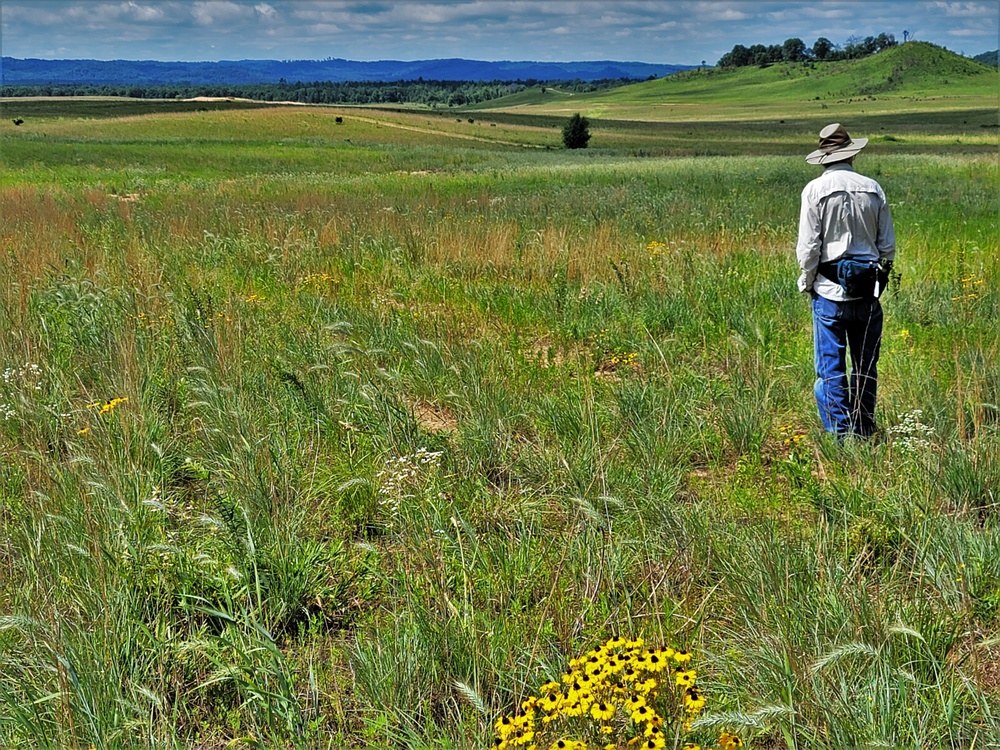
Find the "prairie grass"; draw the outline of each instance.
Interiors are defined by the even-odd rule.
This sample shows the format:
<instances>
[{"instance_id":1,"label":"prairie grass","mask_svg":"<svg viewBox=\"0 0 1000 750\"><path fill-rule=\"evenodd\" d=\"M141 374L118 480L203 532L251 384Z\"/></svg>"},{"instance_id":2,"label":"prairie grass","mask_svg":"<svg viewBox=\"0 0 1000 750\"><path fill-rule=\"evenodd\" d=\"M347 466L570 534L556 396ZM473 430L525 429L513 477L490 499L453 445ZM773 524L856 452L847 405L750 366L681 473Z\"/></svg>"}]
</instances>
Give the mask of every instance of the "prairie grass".
<instances>
[{"instance_id":1,"label":"prairie grass","mask_svg":"<svg viewBox=\"0 0 1000 750\"><path fill-rule=\"evenodd\" d=\"M583 155L464 140L358 121L349 144L319 111L283 126L275 109L39 123L35 132L4 133L0 214L0 745L17 747L485 747L495 719L567 669L567 660L618 634L694 650L707 705L698 726L736 731L751 748L992 747L998 737L1000 576L997 494L1000 477L1000 351L995 157L975 152L871 147L857 166L880 180L894 205L901 278L886 296L878 440L839 447L819 435L813 399L809 310L795 292L793 250L800 188L814 174L797 152L677 158L636 158L627 144ZM543 129L518 125L530 145Z\"/></svg>"}]
</instances>

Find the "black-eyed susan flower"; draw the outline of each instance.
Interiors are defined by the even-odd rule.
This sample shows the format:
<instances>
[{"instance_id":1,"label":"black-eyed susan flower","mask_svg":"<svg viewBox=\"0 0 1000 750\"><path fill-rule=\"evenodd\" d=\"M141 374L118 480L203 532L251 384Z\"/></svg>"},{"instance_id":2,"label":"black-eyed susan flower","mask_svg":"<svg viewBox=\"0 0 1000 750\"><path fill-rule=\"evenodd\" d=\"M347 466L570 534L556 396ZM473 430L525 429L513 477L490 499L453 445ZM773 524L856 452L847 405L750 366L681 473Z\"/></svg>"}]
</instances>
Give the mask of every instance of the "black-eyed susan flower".
<instances>
[{"instance_id":1,"label":"black-eyed susan flower","mask_svg":"<svg viewBox=\"0 0 1000 750\"><path fill-rule=\"evenodd\" d=\"M659 651L652 651L647 653L645 660L646 668L647 670L655 673L661 671L667 664L667 662Z\"/></svg>"},{"instance_id":2,"label":"black-eyed susan flower","mask_svg":"<svg viewBox=\"0 0 1000 750\"><path fill-rule=\"evenodd\" d=\"M693 686L696 678L696 670L689 670L677 669L675 672L675 685L686 688Z\"/></svg>"},{"instance_id":3,"label":"black-eyed susan flower","mask_svg":"<svg viewBox=\"0 0 1000 750\"><path fill-rule=\"evenodd\" d=\"M544 712L551 713L558 710L562 699L558 693L548 693L538 702L537 706Z\"/></svg>"},{"instance_id":4,"label":"black-eyed susan flower","mask_svg":"<svg viewBox=\"0 0 1000 750\"><path fill-rule=\"evenodd\" d=\"M600 701L592 704L590 712L594 719L601 721L607 721L613 718L616 711L616 707L614 703L609 703L604 701Z\"/></svg>"},{"instance_id":5,"label":"black-eyed susan flower","mask_svg":"<svg viewBox=\"0 0 1000 750\"><path fill-rule=\"evenodd\" d=\"M696 713L700 711L704 708L706 702L704 696L697 687L693 686L686 689L683 696L685 710L691 713Z\"/></svg>"},{"instance_id":6,"label":"black-eyed susan flower","mask_svg":"<svg viewBox=\"0 0 1000 750\"><path fill-rule=\"evenodd\" d=\"M494 728L497 735L500 739L505 740L515 731L516 727L512 717L508 716L501 716L495 723Z\"/></svg>"},{"instance_id":7,"label":"black-eyed susan flower","mask_svg":"<svg viewBox=\"0 0 1000 750\"><path fill-rule=\"evenodd\" d=\"M682 649L674 652L673 657L674 661L680 664L684 664L690 662L692 658L692 653L684 649Z\"/></svg>"},{"instance_id":8,"label":"black-eyed susan flower","mask_svg":"<svg viewBox=\"0 0 1000 750\"><path fill-rule=\"evenodd\" d=\"M644 737L659 737L663 736L663 731L660 725L656 723L649 723L644 731Z\"/></svg>"},{"instance_id":9,"label":"black-eyed susan flower","mask_svg":"<svg viewBox=\"0 0 1000 750\"><path fill-rule=\"evenodd\" d=\"M655 716L655 712L650 707L644 703L631 712L631 717L633 722L640 723L649 721Z\"/></svg>"},{"instance_id":10,"label":"black-eyed susan flower","mask_svg":"<svg viewBox=\"0 0 1000 750\"><path fill-rule=\"evenodd\" d=\"M642 639L631 640L617 636L571 660L569 669L556 680L544 683L536 695L521 701L520 714L497 719L495 747L501 750L584 750L589 747L611 750L628 747L658 750L668 745L664 727L670 725L686 734L706 701L695 685L696 673L687 667L692 655L685 651L676 652L668 648L644 648ZM671 671L679 691L662 695ZM730 734L719 750L742 750ZM570 738L581 732L595 739L591 746ZM671 712L661 717L657 710L662 698Z\"/></svg>"},{"instance_id":11,"label":"black-eyed susan flower","mask_svg":"<svg viewBox=\"0 0 1000 750\"><path fill-rule=\"evenodd\" d=\"M625 707L628 712L633 712L641 706L646 706L646 699L640 695L632 695L626 700Z\"/></svg>"},{"instance_id":12,"label":"black-eyed susan flower","mask_svg":"<svg viewBox=\"0 0 1000 750\"><path fill-rule=\"evenodd\" d=\"M656 690L658 683L655 678L647 678L645 681L637 682L634 686L634 690L638 693L644 695L648 695Z\"/></svg>"},{"instance_id":13,"label":"black-eyed susan flower","mask_svg":"<svg viewBox=\"0 0 1000 750\"><path fill-rule=\"evenodd\" d=\"M723 731L719 738L719 744L722 750L737 750L745 746L742 741L737 735Z\"/></svg>"}]
</instances>

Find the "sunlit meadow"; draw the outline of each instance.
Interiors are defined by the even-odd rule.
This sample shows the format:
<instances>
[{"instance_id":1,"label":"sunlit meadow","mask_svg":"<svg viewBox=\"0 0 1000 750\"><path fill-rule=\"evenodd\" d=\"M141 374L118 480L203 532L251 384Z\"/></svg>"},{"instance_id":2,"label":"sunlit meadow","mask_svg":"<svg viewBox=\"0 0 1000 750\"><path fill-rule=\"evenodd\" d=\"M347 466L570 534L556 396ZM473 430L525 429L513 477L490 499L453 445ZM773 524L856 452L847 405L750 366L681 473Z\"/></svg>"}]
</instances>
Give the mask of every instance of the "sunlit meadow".
<instances>
[{"instance_id":1,"label":"sunlit meadow","mask_svg":"<svg viewBox=\"0 0 1000 750\"><path fill-rule=\"evenodd\" d=\"M794 246L800 189L816 172L803 161L823 120L784 123L768 143L726 145L727 123L702 128L713 155L697 154L689 130L594 125L590 150L560 151L558 121L341 110L223 109L104 119L56 110L0 129L0 743L12 747L531 747L608 747L893 748L990 748L1000 743L1000 335L996 131L952 121L958 141L935 150L943 125L924 135L867 117L874 141L858 162L890 195L899 244L896 278L886 297L877 440L840 447L821 436L814 404L809 304L795 290ZM541 703L568 697L589 652L599 656L606 680L576 729L557 710L542 732ZM642 696L671 731L652 731L630 686L661 679ZM664 674L625 684L626 661L651 671L650 652L668 661ZM538 726L523 740L526 705L538 713Z\"/></svg>"}]
</instances>

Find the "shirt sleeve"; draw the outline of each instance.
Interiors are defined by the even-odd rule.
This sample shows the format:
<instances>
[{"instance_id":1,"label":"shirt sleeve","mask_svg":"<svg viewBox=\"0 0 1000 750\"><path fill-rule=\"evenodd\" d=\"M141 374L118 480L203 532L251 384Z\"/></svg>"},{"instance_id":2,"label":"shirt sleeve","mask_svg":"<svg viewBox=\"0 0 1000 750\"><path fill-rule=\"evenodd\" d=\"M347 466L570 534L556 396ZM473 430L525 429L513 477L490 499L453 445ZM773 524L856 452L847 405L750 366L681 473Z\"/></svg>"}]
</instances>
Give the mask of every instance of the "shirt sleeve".
<instances>
[{"instance_id":1,"label":"shirt sleeve","mask_svg":"<svg viewBox=\"0 0 1000 750\"><path fill-rule=\"evenodd\" d=\"M893 261L896 250L896 243L894 233L894 229L889 205L885 198L884 193L880 193L881 200L881 206L878 217L878 233L876 244L880 260Z\"/></svg>"},{"instance_id":2,"label":"shirt sleeve","mask_svg":"<svg viewBox=\"0 0 1000 750\"><path fill-rule=\"evenodd\" d=\"M798 280L798 288L800 292L807 292L811 291L816 278L819 261L822 249L822 218L819 203L812 200L808 190L803 190L802 197L797 247L796 252L797 259L801 273Z\"/></svg>"}]
</instances>

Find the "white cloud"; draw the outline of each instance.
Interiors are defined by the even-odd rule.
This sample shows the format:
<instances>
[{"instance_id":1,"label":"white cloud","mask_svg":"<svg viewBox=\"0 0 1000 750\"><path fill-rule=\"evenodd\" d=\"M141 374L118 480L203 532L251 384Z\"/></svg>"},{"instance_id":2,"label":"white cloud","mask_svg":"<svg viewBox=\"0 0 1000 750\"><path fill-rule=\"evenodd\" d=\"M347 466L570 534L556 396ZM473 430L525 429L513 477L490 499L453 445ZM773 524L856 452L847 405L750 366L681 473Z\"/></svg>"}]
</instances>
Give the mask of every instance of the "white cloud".
<instances>
[{"instance_id":1,"label":"white cloud","mask_svg":"<svg viewBox=\"0 0 1000 750\"><path fill-rule=\"evenodd\" d=\"M977 38L992 39L994 48L997 37L996 30L988 27L985 28L981 27L979 28L960 28L951 30L947 32L949 36L959 38Z\"/></svg>"},{"instance_id":2,"label":"white cloud","mask_svg":"<svg viewBox=\"0 0 1000 750\"><path fill-rule=\"evenodd\" d=\"M240 19L252 16L255 12L253 8L245 4L241 4L227 0L202 0L193 3L190 12L195 23L202 26L210 26L216 24L228 24Z\"/></svg>"},{"instance_id":3,"label":"white cloud","mask_svg":"<svg viewBox=\"0 0 1000 750\"><path fill-rule=\"evenodd\" d=\"M277 11L270 5L266 3L259 3L253 7L258 15L263 18L270 20L277 18Z\"/></svg>"},{"instance_id":4,"label":"white cloud","mask_svg":"<svg viewBox=\"0 0 1000 750\"><path fill-rule=\"evenodd\" d=\"M995 3L991 5L975 2L947 2L940 0L933 5L944 11L945 15L949 17L970 17L981 18L996 17L998 13L998 8Z\"/></svg>"},{"instance_id":5,"label":"white cloud","mask_svg":"<svg viewBox=\"0 0 1000 750\"><path fill-rule=\"evenodd\" d=\"M757 7L757 3L751 4L740 2L716 2L704 1L687 4L678 4L678 10L686 5L690 7L692 19L701 22L730 21L739 21L753 18L744 9L748 7L758 12L763 9Z\"/></svg>"}]
</instances>

